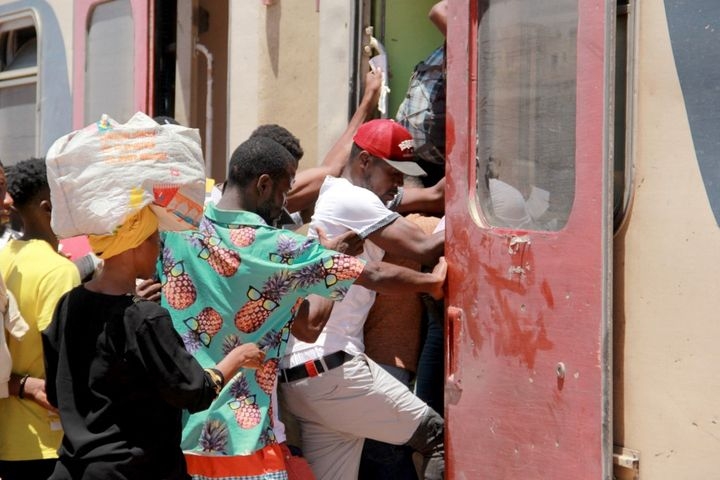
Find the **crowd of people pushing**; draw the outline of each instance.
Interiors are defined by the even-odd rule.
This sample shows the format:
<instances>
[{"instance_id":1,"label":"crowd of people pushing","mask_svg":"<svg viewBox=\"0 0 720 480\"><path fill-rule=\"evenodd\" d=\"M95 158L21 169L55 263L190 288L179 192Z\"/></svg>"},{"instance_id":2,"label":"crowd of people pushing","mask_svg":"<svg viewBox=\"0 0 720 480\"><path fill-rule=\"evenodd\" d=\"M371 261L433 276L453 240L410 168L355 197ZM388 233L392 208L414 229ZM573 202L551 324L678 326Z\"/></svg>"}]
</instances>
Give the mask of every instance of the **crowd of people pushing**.
<instances>
[{"instance_id":1,"label":"crowd of people pushing","mask_svg":"<svg viewBox=\"0 0 720 480\"><path fill-rule=\"evenodd\" d=\"M77 264L58 252L58 240L53 228L53 198L58 198L57 184L48 180L48 159L32 158L0 171L0 196L3 200L0 299L4 325L0 358L0 479L284 479L424 478L441 479L444 475L442 384L442 313L436 302L442 298L447 266L443 259L444 233L437 217L410 212L441 214L443 183L403 190L404 181L427 173L415 161L413 137L398 121L371 119L380 89L380 72L368 72L364 97L346 130L319 167L297 170L303 151L297 138L279 125L262 125L231 154L225 182L209 198L197 228L165 232L149 204L130 212L112 232L85 232L99 266L82 279ZM153 132L185 128L163 120L147 128ZM306 236L292 230L312 216ZM430 18L442 18L445 1L435 5ZM19 231L12 230L6 215L15 213Z\"/></svg>"}]
</instances>

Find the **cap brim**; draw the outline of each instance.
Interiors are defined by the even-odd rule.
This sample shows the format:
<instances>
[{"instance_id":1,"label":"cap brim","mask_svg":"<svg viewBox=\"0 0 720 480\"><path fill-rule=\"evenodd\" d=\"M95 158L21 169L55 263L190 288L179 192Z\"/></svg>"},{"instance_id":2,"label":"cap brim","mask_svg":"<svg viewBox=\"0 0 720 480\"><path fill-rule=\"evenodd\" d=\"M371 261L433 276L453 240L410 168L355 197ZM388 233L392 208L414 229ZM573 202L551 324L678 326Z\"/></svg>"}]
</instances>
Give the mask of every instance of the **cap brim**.
<instances>
[{"instance_id":1,"label":"cap brim","mask_svg":"<svg viewBox=\"0 0 720 480\"><path fill-rule=\"evenodd\" d=\"M395 161L386 159L382 159L394 168L398 170L404 174L411 176L426 176L427 174L417 163L410 161Z\"/></svg>"}]
</instances>

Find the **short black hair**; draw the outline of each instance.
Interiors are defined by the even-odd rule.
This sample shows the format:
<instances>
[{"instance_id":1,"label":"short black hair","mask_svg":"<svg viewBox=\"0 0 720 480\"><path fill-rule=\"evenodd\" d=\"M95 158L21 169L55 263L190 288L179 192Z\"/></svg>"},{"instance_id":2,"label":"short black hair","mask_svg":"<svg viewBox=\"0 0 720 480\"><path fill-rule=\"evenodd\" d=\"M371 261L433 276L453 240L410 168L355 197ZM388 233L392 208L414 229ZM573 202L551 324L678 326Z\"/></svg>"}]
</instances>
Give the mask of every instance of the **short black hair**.
<instances>
[{"instance_id":1,"label":"short black hair","mask_svg":"<svg viewBox=\"0 0 720 480\"><path fill-rule=\"evenodd\" d=\"M266 124L258 127L252 132L249 138L261 137L270 138L281 145L299 162L303 156L304 152L301 146L298 138L294 136L291 132L284 127L276 124Z\"/></svg>"},{"instance_id":2,"label":"short black hair","mask_svg":"<svg viewBox=\"0 0 720 480\"><path fill-rule=\"evenodd\" d=\"M8 192L12 198L15 206L21 208L26 205L38 195L49 188L45 159L32 157L7 168Z\"/></svg>"},{"instance_id":3,"label":"short black hair","mask_svg":"<svg viewBox=\"0 0 720 480\"><path fill-rule=\"evenodd\" d=\"M180 125L180 123L172 117L163 115L159 115L152 118L157 123L161 125L166 125L170 124L175 125Z\"/></svg>"},{"instance_id":4,"label":"short black hair","mask_svg":"<svg viewBox=\"0 0 720 480\"><path fill-rule=\"evenodd\" d=\"M288 166L297 162L286 148L268 137L259 136L250 138L238 146L233 153L230 160L227 184L241 187L245 187L252 181L267 173L271 178L276 179L286 175Z\"/></svg>"}]
</instances>

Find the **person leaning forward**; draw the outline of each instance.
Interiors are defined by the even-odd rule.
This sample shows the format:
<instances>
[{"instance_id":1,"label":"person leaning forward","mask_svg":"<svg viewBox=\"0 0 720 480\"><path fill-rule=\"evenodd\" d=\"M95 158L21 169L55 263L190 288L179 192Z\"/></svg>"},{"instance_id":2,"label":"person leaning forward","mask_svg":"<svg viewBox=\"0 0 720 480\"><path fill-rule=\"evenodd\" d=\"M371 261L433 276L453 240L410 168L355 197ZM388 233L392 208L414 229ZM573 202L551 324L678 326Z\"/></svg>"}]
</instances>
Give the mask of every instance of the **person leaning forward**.
<instances>
[{"instance_id":1,"label":"person leaning forward","mask_svg":"<svg viewBox=\"0 0 720 480\"><path fill-rule=\"evenodd\" d=\"M444 474L443 420L436 412L364 354L363 325L374 300L373 291L353 285L342 302L335 306L321 334L313 344L292 338L281 364L280 391L290 412L296 417L300 425L304 452L316 475L320 480L356 479L364 439L369 438L398 445L408 445L424 456L423 478L441 479ZM370 261L381 259L386 252L429 266L434 266L444 251L444 234L427 235L416 225L385 207L403 183L403 175L423 175L423 170L413 162L412 138L407 130L394 121L381 119L368 122L357 130L349 162L340 178L327 177L321 189L310 231L320 227L331 237L352 230L365 239L363 259ZM419 290L398 283L396 291L411 294Z\"/></svg>"},{"instance_id":2,"label":"person leaning forward","mask_svg":"<svg viewBox=\"0 0 720 480\"><path fill-rule=\"evenodd\" d=\"M175 327L185 342L186 347L203 365L215 360L228 346L255 341L266 354L264 365L256 371L243 370L231 379L207 411L190 416L185 422L182 443L190 474L198 478L218 478L247 479L273 475L283 479L285 471L282 454L272 431L270 405L279 360L283 353L293 321L303 312L309 310L307 295L316 294L339 301L353 283L385 291L411 290L441 296L446 273L444 260L432 273L420 273L380 262L368 262L327 249L314 240L271 226L281 214L299 164L286 149L268 138L255 137L241 144L231 156L228 179L218 205L208 205L199 232L169 232L164 235L160 276L163 284L162 303L170 310Z\"/></svg>"}]
</instances>

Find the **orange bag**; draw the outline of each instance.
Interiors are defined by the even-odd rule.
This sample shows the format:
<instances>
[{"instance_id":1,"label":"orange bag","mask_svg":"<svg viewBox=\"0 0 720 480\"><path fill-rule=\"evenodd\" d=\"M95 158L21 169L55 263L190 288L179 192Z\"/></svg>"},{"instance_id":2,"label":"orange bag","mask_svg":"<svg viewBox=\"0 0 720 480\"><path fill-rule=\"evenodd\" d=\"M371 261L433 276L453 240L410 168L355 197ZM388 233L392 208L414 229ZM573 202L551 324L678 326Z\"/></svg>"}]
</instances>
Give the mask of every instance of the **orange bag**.
<instances>
[{"instance_id":1,"label":"orange bag","mask_svg":"<svg viewBox=\"0 0 720 480\"><path fill-rule=\"evenodd\" d=\"M288 447L286 443L282 443L281 445L288 475L288 480L317 480L307 460L303 457L298 455L294 455Z\"/></svg>"}]
</instances>

